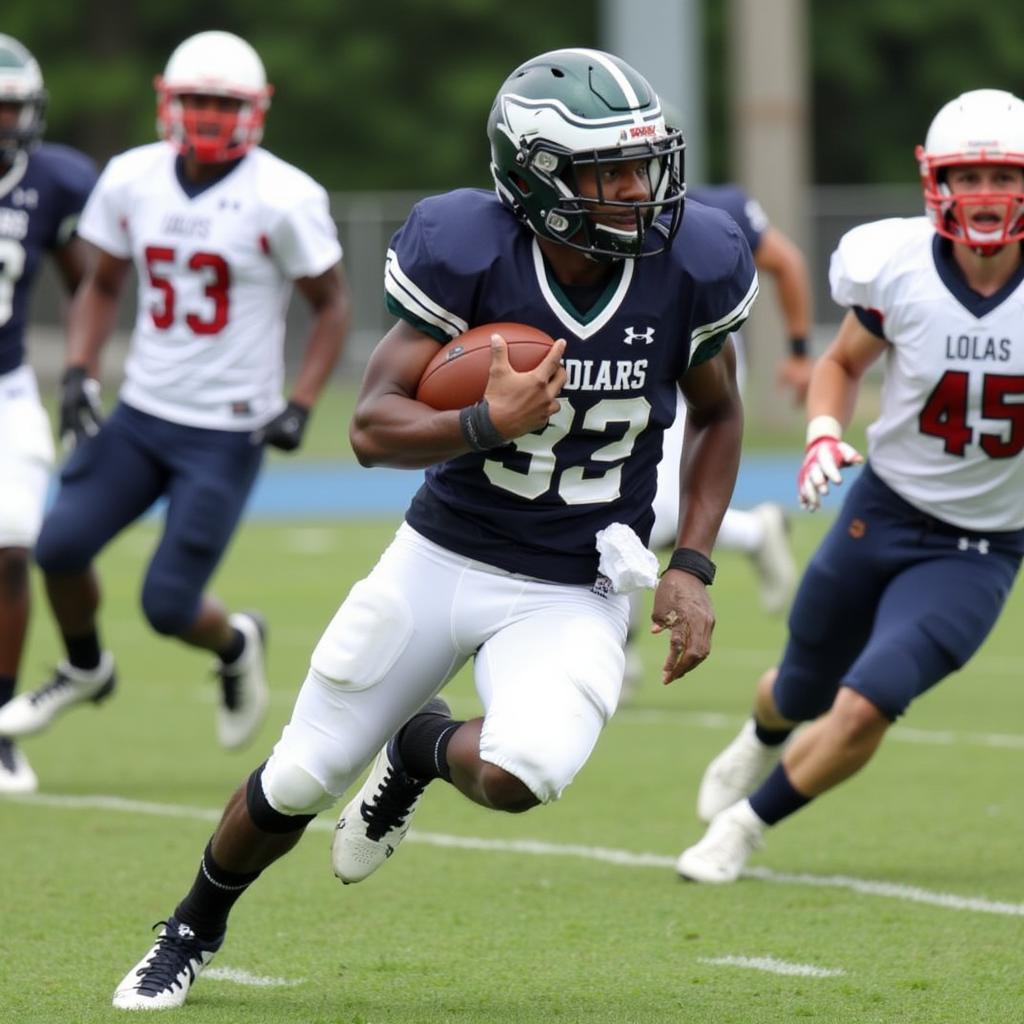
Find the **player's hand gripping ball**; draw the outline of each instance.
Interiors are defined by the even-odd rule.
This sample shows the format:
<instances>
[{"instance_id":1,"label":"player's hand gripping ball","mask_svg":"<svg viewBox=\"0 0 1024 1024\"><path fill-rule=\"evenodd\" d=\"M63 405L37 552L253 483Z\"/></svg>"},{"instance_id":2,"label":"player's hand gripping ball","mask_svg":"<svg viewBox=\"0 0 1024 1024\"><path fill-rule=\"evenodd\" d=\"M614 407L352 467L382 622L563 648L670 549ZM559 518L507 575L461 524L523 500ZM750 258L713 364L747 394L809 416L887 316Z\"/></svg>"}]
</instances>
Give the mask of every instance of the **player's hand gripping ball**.
<instances>
[{"instance_id":1,"label":"player's hand gripping ball","mask_svg":"<svg viewBox=\"0 0 1024 1024\"><path fill-rule=\"evenodd\" d=\"M422 374L415 398L437 410L458 410L474 404L482 399L487 385L491 360L491 336L497 332L506 340L509 361L514 371L523 372L536 368L554 343L553 338L542 331L527 325L513 322L498 322L473 327L442 347L430 361Z\"/></svg>"}]
</instances>

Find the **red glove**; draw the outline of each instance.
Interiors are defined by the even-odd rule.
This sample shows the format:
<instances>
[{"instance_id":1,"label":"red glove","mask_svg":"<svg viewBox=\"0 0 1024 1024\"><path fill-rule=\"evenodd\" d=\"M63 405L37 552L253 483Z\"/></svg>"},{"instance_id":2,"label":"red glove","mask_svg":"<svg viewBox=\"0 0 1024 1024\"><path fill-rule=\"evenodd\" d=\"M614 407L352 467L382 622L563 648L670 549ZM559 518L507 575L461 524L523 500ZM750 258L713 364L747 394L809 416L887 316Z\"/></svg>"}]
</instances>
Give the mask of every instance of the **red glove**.
<instances>
[{"instance_id":1,"label":"red glove","mask_svg":"<svg viewBox=\"0 0 1024 1024\"><path fill-rule=\"evenodd\" d=\"M863 462L863 457L850 445L841 440L839 422L830 417L815 417L808 429L809 439L798 478L798 490L801 506L812 512L820 506L821 496L827 494L829 482L839 485L843 481L838 469Z\"/></svg>"}]
</instances>

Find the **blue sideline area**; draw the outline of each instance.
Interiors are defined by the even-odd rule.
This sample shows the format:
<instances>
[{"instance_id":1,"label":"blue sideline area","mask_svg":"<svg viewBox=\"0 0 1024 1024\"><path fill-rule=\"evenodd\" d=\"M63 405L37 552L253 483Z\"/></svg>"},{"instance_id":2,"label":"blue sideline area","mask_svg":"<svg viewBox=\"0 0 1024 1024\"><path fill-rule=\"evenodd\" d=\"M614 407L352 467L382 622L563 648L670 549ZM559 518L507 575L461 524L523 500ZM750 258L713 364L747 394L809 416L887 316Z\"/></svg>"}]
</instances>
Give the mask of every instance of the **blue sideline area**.
<instances>
[{"instance_id":1,"label":"blue sideline area","mask_svg":"<svg viewBox=\"0 0 1024 1024\"><path fill-rule=\"evenodd\" d=\"M350 463L316 462L289 463L275 460L266 466L250 500L246 518L272 520L358 519L401 515L422 479L422 471L363 468ZM760 454L744 457L732 503L739 508L748 508L765 501L777 502L788 509L797 509L796 480L800 459L799 454L783 455ZM844 483L851 483L859 469L844 470Z\"/></svg>"}]
</instances>

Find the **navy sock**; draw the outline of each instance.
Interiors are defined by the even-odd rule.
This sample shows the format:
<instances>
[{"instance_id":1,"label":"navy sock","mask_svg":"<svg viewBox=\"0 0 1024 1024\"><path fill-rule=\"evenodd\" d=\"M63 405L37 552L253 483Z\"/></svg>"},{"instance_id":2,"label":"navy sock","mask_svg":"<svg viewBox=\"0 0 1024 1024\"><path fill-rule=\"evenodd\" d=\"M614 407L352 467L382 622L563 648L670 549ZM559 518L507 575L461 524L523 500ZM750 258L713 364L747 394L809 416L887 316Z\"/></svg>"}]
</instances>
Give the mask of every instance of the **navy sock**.
<instances>
[{"instance_id":1,"label":"navy sock","mask_svg":"<svg viewBox=\"0 0 1024 1024\"><path fill-rule=\"evenodd\" d=\"M244 650L246 641L245 636L239 629L232 627L232 638L228 645L223 649L217 652L218 656L223 664L232 664L240 658Z\"/></svg>"},{"instance_id":2,"label":"navy sock","mask_svg":"<svg viewBox=\"0 0 1024 1024\"><path fill-rule=\"evenodd\" d=\"M14 676L0 675L0 706L4 705L13 697L16 686L16 680Z\"/></svg>"},{"instance_id":3,"label":"navy sock","mask_svg":"<svg viewBox=\"0 0 1024 1024\"><path fill-rule=\"evenodd\" d=\"M67 652L68 660L73 667L85 671L90 671L99 667L101 659L101 651L98 633L95 629L80 637L71 637L65 634L63 638Z\"/></svg>"},{"instance_id":4,"label":"navy sock","mask_svg":"<svg viewBox=\"0 0 1024 1024\"><path fill-rule=\"evenodd\" d=\"M451 783L450 770L447 759L447 748L454 733L463 723L441 714L417 714L402 727L397 736L398 753L407 774L420 781L429 781L439 778Z\"/></svg>"},{"instance_id":5,"label":"navy sock","mask_svg":"<svg viewBox=\"0 0 1024 1024\"><path fill-rule=\"evenodd\" d=\"M211 853L212 839L204 851L200 867L191 889L175 910L174 916L177 920L190 926L200 940L211 942L219 941L226 930L227 918L234 904L258 876L260 872L237 874L226 871L216 864Z\"/></svg>"},{"instance_id":6,"label":"navy sock","mask_svg":"<svg viewBox=\"0 0 1024 1024\"><path fill-rule=\"evenodd\" d=\"M778 730L773 730L761 725L755 717L754 720L754 727L755 735L762 744L769 746L777 746L782 744L792 734L793 728Z\"/></svg>"},{"instance_id":7,"label":"navy sock","mask_svg":"<svg viewBox=\"0 0 1024 1024\"><path fill-rule=\"evenodd\" d=\"M768 825L773 825L805 806L813 798L804 795L795 789L790 781L783 764L779 763L760 787L749 799L750 804L755 813Z\"/></svg>"}]
</instances>

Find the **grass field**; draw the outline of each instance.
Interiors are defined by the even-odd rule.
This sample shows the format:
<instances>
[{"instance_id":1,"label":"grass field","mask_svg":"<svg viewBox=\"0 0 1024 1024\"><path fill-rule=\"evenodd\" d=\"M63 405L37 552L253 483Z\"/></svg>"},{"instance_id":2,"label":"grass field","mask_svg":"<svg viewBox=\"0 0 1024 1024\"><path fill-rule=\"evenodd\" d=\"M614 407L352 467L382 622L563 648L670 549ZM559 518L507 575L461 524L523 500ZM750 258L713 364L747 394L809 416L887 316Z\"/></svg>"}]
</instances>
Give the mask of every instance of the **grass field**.
<instances>
[{"instance_id":1,"label":"grass field","mask_svg":"<svg viewBox=\"0 0 1024 1024\"><path fill-rule=\"evenodd\" d=\"M236 908L227 944L179 1016L190 1021L361 1024L626 1024L820 1021L868 1024L1024 1021L1024 726L1021 712L1020 593L974 665L918 703L864 775L776 829L744 879L731 887L703 888L677 881L671 862L702 831L692 812L696 786L706 761L732 737L745 715L756 675L778 655L784 625L759 613L750 570L741 557L722 554L714 595L719 620L713 657L695 674L665 690L657 682L663 641L644 638L649 682L613 720L588 766L558 804L517 817L484 812L439 782L429 790L409 840L384 870L360 886L340 887L329 870L330 815L323 816L292 855L273 867ZM369 568L394 524L325 523L245 526L220 570L216 591L235 606L262 608L271 620L269 663L275 693L270 720L250 752L228 756L213 741L214 689L205 657L146 632L137 607L136 588L155 533L147 523L128 531L103 554L105 639L117 655L122 689L107 705L77 710L24 746L43 783L38 797L0 802L0 1020L6 1024L123 1020L109 1005L113 987L152 941L148 927L168 914L189 883L228 792L265 756L287 716L313 644L349 585ZM26 683L45 676L59 653L40 600L25 664ZM827 521L801 516L794 532L799 556L806 559ZM471 681L464 675L448 691L457 715L476 713Z\"/></svg>"}]
</instances>

